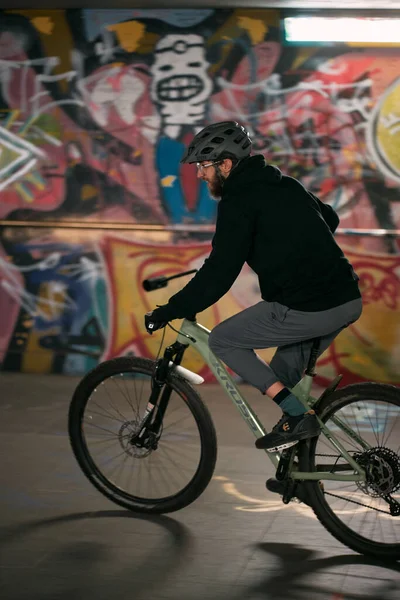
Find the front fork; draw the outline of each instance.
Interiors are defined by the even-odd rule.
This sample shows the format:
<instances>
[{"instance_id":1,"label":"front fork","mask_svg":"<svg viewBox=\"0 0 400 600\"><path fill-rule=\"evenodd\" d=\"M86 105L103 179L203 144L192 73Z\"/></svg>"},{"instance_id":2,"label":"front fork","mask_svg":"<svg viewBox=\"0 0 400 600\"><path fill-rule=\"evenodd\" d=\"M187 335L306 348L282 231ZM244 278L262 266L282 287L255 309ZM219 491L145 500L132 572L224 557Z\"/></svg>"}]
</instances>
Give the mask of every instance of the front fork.
<instances>
[{"instance_id":1,"label":"front fork","mask_svg":"<svg viewBox=\"0 0 400 600\"><path fill-rule=\"evenodd\" d=\"M172 346L167 347L162 358L157 361L155 371L152 377L152 389L145 413L141 423L140 431L134 437L131 442L133 445L144 447L153 446L158 438L165 413L172 393L172 389L167 383L168 374L171 368L170 362L176 365L180 365L183 358L184 353L188 346L176 341Z\"/></svg>"}]
</instances>

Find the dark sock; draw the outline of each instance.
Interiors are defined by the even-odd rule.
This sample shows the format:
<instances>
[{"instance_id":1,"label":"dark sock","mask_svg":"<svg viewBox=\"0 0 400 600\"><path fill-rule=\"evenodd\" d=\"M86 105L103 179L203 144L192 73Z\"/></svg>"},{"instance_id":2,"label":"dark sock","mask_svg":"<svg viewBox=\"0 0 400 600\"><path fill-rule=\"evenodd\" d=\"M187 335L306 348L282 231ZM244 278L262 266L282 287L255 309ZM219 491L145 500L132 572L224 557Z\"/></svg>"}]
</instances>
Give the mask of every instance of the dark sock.
<instances>
[{"instance_id":1,"label":"dark sock","mask_svg":"<svg viewBox=\"0 0 400 600\"><path fill-rule=\"evenodd\" d=\"M284 413L293 416L298 416L303 414L308 410L299 399L286 388L284 388L272 399L281 409Z\"/></svg>"}]
</instances>

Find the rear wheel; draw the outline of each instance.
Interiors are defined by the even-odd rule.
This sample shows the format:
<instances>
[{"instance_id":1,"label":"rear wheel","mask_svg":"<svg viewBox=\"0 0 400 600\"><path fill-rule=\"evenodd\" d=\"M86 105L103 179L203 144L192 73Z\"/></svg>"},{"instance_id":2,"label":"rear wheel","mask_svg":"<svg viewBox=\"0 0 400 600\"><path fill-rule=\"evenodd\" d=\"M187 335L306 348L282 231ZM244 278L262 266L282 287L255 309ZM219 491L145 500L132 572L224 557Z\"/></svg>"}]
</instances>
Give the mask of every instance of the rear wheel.
<instances>
[{"instance_id":1,"label":"rear wheel","mask_svg":"<svg viewBox=\"0 0 400 600\"><path fill-rule=\"evenodd\" d=\"M326 529L343 544L360 553L388 560L400 560L400 390L394 386L370 383L351 385L336 391L326 398L317 409L318 415L348 451L367 472L367 482L336 481L304 482L313 511ZM350 474L355 471L322 434L321 436L299 445L300 469L306 471L327 471L340 474ZM366 444L361 443L339 428L337 419L355 432Z\"/></svg>"},{"instance_id":2,"label":"rear wheel","mask_svg":"<svg viewBox=\"0 0 400 600\"><path fill-rule=\"evenodd\" d=\"M123 357L104 362L85 376L76 389L69 409L69 434L73 452L84 474L99 491L112 501L130 510L148 513L165 513L179 510L194 501L206 488L214 472L217 450L216 433L208 410L197 393L185 380L173 373L169 373L167 385L173 390L164 416L159 438L150 448L141 447L137 440L138 426L144 415L150 394L155 363L148 359Z\"/></svg>"}]
</instances>

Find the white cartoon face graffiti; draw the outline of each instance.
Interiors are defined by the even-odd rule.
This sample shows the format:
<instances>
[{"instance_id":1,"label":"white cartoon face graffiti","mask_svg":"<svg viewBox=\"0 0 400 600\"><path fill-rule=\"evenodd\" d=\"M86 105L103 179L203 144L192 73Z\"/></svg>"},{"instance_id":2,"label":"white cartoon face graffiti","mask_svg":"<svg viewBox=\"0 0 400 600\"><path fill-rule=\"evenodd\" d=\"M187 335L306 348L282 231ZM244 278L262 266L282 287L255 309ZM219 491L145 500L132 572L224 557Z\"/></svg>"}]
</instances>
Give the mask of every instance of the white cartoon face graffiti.
<instances>
[{"instance_id":1,"label":"white cartoon face graffiti","mask_svg":"<svg viewBox=\"0 0 400 600\"><path fill-rule=\"evenodd\" d=\"M155 49L155 60L151 68L152 79L151 90L151 96L153 101L159 108L163 121L164 126L178 126L186 124L195 124L203 119L207 101L212 90L212 81L207 72L209 64L206 60L205 56L204 39L198 35L190 35L167 35L159 41Z\"/></svg>"}]
</instances>

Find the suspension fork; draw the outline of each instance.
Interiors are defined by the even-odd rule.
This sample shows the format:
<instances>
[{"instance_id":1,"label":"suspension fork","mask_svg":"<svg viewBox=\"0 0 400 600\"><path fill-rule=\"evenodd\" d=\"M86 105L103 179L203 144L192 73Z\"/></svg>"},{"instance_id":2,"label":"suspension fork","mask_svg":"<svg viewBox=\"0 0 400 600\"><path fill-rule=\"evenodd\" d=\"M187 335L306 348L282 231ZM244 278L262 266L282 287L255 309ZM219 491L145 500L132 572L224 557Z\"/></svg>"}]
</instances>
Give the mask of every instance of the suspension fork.
<instances>
[{"instance_id":1,"label":"suspension fork","mask_svg":"<svg viewBox=\"0 0 400 600\"><path fill-rule=\"evenodd\" d=\"M154 416L153 421L148 425L147 430L157 435L161 427L163 420L172 392L172 388L168 385L167 380L170 369L170 361L176 365L180 365L182 361L184 353L188 346L176 341L175 343L165 349L163 358L158 361L152 381L153 386L147 407L147 411L150 420ZM158 401L158 407L155 413L155 410ZM159 398L161 393L161 398Z\"/></svg>"}]
</instances>

